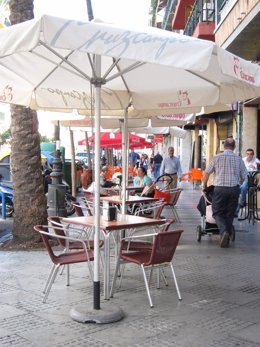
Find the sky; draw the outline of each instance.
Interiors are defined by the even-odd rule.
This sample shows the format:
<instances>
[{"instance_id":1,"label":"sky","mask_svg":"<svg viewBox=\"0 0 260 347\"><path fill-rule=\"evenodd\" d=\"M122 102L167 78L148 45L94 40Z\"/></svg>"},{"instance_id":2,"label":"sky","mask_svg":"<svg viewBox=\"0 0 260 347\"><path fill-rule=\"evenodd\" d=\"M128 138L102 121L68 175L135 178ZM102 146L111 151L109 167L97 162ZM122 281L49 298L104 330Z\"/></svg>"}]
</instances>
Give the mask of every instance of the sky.
<instances>
[{"instance_id":1,"label":"sky","mask_svg":"<svg viewBox=\"0 0 260 347\"><path fill-rule=\"evenodd\" d=\"M94 17L107 22L132 26L144 26L148 25L148 17L151 0L92 0L92 5ZM88 20L86 0L75 0L71 1L67 0L34 0L34 14L36 19L43 14L47 14L55 16L86 21ZM39 117L39 130L42 135L52 136L52 127L45 117Z\"/></svg>"},{"instance_id":2,"label":"sky","mask_svg":"<svg viewBox=\"0 0 260 347\"><path fill-rule=\"evenodd\" d=\"M109 22L120 24L136 24L134 25L148 24L148 16L151 0L92 0L92 5L94 17ZM60 17L82 20L83 21L88 19L86 0L75 0L71 1L67 0L34 0L34 13L35 17L38 17L42 14L48 14Z\"/></svg>"}]
</instances>

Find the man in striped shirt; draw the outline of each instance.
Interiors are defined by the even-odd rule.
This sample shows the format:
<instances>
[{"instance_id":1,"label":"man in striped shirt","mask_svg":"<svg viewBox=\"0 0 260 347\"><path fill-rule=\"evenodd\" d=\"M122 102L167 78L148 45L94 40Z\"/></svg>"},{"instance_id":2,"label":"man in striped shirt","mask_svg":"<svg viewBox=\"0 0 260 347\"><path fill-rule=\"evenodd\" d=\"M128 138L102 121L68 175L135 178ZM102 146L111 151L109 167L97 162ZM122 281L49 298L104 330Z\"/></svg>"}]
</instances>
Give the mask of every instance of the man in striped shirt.
<instances>
[{"instance_id":1,"label":"man in striped shirt","mask_svg":"<svg viewBox=\"0 0 260 347\"><path fill-rule=\"evenodd\" d=\"M235 148L235 140L232 138L227 138L224 143L224 152L216 155L205 170L203 180L203 188L206 188L210 174L214 173L214 190L212 204L213 217L215 218L220 234L220 247L224 248L229 246L229 240L232 230L233 221L237 206L240 192L240 185L247 177L247 170L241 157L240 157L233 152Z\"/></svg>"}]
</instances>

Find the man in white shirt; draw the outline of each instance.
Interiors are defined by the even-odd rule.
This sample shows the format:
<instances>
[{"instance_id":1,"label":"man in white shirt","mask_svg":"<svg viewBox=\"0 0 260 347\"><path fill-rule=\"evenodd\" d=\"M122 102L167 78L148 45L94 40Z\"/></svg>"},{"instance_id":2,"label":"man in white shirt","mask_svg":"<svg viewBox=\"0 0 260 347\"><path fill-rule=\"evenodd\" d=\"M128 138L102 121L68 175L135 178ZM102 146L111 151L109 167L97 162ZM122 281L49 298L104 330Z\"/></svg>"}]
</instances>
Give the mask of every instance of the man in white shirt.
<instances>
[{"instance_id":1,"label":"man in white shirt","mask_svg":"<svg viewBox=\"0 0 260 347\"><path fill-rule=\"evenodd\" d=\"M174 155L174 149L172 146L168 148L168 156L165 157L162 162L161 169L161 175L166 174L170 175L172 179L170 186L171 189L177 187L177 182L178 178L180 181L182 173L182 170L179 158L175 156Z\"/></svg>"},{"instance_id":2,"label":"man in white shirt","mask_svg":"<svg viewBox=\"0 0 260 347\"><path fill-rule=\"evenodd\" d=\"M246 157L243 158L243 160L247 169L248 172L257 170L257 164L260 164L260 161L254 155L254 150L250 148L246 150ZM241 208L245 207L246 203L246 197L248 189L248 179L246 179L240 187L241 192L241 196L240 207Z\"/></svg>"}]
</instances>

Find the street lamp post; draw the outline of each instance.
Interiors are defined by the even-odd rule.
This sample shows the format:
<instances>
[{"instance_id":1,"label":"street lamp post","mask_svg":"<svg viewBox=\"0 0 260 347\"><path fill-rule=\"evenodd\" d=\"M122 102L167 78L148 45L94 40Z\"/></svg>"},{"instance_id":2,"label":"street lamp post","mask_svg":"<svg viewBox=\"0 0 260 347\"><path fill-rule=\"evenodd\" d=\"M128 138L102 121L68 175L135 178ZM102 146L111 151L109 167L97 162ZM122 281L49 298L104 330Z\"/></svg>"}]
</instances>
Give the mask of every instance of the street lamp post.
<instances>
[{"instance_id":1,"label":"street lamp post","mask_svg":"<svg viewBox=\"0 0 260 347\"><path fill-rule=\"evenodd\" d=\"M56 140L56 149L54 153L53 167L51 175L52 183L48 187L48 196L47 200L48 210L48 216L62 216L66 218L67 214L65 206L65 202L66 186L62 182L63 173L62 172L62 162L60 156L60 142Z\"/></svg>"}]
</instances>

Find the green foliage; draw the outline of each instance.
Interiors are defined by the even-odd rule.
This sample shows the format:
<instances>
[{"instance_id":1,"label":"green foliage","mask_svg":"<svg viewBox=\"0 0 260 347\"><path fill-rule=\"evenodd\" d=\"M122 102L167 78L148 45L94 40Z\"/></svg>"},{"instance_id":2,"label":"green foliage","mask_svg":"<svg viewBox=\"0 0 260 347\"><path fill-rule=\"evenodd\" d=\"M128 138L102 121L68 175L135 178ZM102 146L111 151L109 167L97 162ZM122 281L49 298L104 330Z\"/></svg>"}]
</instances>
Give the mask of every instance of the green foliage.
<instances>
[{"instance_id":1,"label":"green foliage","mask_svg":"<svg viewBox=\"0 0 260 347\"><path fill-rule=\"evenodd\" d=\"M50 138L45 135L40 135L40 143L47 142L53 142L54 140L54 138Z\"/></svg>"},{"instance_id":2,"label":"green foliage","mask_svg":"<svg viewBox=\"0 0 260 347\"><path fill-rule=\"evenodd\" d=\"M0 133L0 145L2 145L6 143L8 139L9 141L11 138L11 130L10 128L8 129L2 133Z\"/></svg>"}]
</instances>

